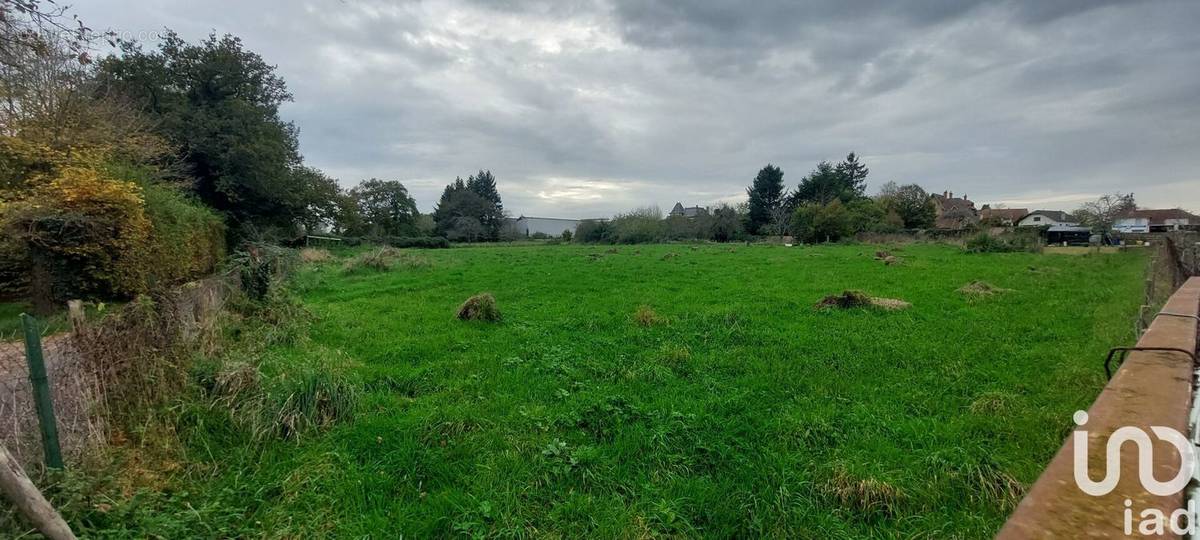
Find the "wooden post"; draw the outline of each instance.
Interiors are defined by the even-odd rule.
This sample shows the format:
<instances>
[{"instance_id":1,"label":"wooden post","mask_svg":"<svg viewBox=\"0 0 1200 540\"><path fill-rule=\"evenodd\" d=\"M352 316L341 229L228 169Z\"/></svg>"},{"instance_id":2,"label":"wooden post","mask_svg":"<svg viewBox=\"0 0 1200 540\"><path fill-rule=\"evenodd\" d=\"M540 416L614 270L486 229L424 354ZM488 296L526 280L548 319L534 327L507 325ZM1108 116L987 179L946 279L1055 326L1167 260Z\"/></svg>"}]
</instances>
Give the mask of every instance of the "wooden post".
<instances>
[{"instance_id":1,"label":"wooden post","mask_svg":"<svg viewBox=\"0 0 1200 540\"><path fill-rule=\"evenodd\" d=\"M40 334L36 320L27 314L20 314L24 331L26 354L29 370L29 378L32 386L35 408L38 415L46 467L62 469L63 466L51 391L44 361Z\"/></svg>"},{"instance_id":2,"label":"wooden post","mask_svg":"<svg viewBox=\"0 0 1200 540\"><path fill-rule=\"evenodd\" d=\"M0 445L0 490L26 519L42 534L51 540L75 540L75 536L67 524L25 474L20 466L10 455L4 447Z\"/></svg>"},{"instance_id":3,"label":"wooden post","mask_svg":"<svg viewBox=\"0 0 1200 540\"><path fill-rule=\"evenodd\" d=\"M68 317L74 332L81 332L86 322L86 316L82 300L68 300Z\"/></svg>"}]
</instances>

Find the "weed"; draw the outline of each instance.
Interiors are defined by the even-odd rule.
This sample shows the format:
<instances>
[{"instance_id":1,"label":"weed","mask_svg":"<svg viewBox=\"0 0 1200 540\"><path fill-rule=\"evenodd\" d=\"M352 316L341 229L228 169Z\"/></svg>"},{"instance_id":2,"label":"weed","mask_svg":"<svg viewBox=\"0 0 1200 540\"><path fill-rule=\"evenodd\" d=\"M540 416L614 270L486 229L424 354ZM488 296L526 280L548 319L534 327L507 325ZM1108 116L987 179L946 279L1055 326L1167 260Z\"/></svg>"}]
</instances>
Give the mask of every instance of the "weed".
<instances>
[{"instance_id":1,"label":"weed","mask_svg":"<svg viewBox=\"0 0 1200 540\"><path fill-rule=\"evenodd\" d=\"M362 253L348 260L343 267L344 272L351 273L364 269L382 272L400 268L414 269L427 268L432 266L431 262L424 257L405 252L395 248L384 247Z\"/></svg>"},{"instance_id":2,"label":"weed","mask_svg":"<svg viewBox=\"0 0 1200 540\"><path fill-rule=\"evenodd\" d=\"M633 316L634 321L638 326L647 327L656 325L662 322L662 320L654 310L648 306L643 305L638 307Z\"/></svg>"}]
</instances>

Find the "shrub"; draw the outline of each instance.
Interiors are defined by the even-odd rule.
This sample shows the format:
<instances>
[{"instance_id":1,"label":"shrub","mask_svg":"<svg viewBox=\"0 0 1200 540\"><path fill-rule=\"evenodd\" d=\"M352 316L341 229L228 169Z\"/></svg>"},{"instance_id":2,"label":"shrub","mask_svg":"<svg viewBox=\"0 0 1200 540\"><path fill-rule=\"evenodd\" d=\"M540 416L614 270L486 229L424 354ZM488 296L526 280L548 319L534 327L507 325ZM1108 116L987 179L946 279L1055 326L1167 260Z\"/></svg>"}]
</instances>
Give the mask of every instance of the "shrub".
<instances>
[{"instance_id":1,"label":"shrub","mask_svg":"<svg viewBox=\"0 0 1200 540\"><path fill-rule=\"evenodd\" d=\"M608 221L598 220L584 220L577 226L574 238L575 241L581 243L611 243L613 234L611 225Z\"/></svg>"},{"instance_id":2,"label":"shrub","mask_svg":"<svg viewBox=\"0 0 1200 540\"><path fill-rule=\"evenodd\" d=\"M63 168L48 182L37 186L26 199L5 207L6 229L27 249L34 271L32 286L34 299L41 309L74 297L95 298L130 297L145 289L148 267L149 241L152 225L145 212L142 189L133 182L118 181L92 168L72 166Z\"/></svg>"},{"instance_id":3,"label":"shrub","mask_svg":"<svg viewBox=\"0 0 1200 540\"><path fill-rule=\"evenodd\" d=\"M802 205L795 210L792 216L791 231L796 240L806 243L827 242L835 242L854 233L853 217L844 204L839 200L835 200L827 204L823 205L813 203Z\"/></svg>"},{"instance_id":4,"label":"shrub","mask_svg":"<svg viewBox=\"0 0 1200 540\"><path fill-rule=\"evenodd\" d=\"M561 236L561 239L565 242L570 242L572 239L572 232L569 230L564 230Z\"/></svg>"},{"instance_id":5,"label":"shrub","mask_svg":"<svg viewBox=\"0 0 1200 540\"><path fill-rule=\"evenodd\" d=\"M235 254L231 259L233 271L238 275L243 291L251 301L260 302L268 298L269 294L296 266L296 254L294 250L266 243L252 243L246 245L244 250Z\"/></svg>"},{"instance_id":6,"label":"shrub","mask_svg":"<svg viewBox=\"0 0 1200 540\"><path fill-rule=\"evenodd\" d=\"M456 317L461 320L478 320L491 322L495 322L501 320L501 314L499 310L494 296L489 293L480 293L469 298L461 304L456 313Z\"/></svg>"},{"instance_id":7,"label":"shrub","mask_svg":"<svg viewBox=\"0 0 1200 540\"><path fill-rule=\"evenodd\" d=\"M617 243L627 244L648 243L662 239L665 231L661 211L656 207L646 207L615 216L611 223L613 232L612 239Z\"/></svg>"},{"instance_id":8,"label":"shrub","mask_svg":"<svg viewBox=\"0 0 1200 540\"><path fill-rule=\"evenodd\" d=\"M431 237L388 237L380 242L392 247L399 248L412 248L433 249L450 248L450 242L446 237L438 236Z\"/></svg>"}]
</instances>

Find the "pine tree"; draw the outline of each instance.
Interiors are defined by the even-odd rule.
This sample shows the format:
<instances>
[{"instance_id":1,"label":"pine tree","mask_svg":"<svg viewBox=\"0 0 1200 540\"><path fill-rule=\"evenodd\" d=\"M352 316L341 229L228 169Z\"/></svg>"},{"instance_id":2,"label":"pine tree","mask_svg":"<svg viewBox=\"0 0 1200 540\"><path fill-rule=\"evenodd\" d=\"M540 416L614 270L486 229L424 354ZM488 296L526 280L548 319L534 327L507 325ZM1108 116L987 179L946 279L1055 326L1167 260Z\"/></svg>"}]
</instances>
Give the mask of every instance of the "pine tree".
<instances>
[{"instance_id":1,"label":"pine tree","mask_svg":"<svg viewBox=\"0 0 1200 540\"><path fill-rule=\"evenodd\" d=\"M783 172L779 167L769 164L758 172L751 187L747 189L749 209L747 228L753 234L759 234L763 227L770 224L784 200Z\"/></svg>"},{"instance_id":2,"label":"pine tree","mask_svg":"<svg viewBox=\"0 0 1200 540\"><path fill-rule=\"evenodd\" d=\"M840 175L845 187L852 193L855 198L864 196L866 187L865 180L869 173L869 169L859 161L858 157L854 152L850 152L847 156L845 160L838 164L835 171Z\"/></svg>"}]
</instances>

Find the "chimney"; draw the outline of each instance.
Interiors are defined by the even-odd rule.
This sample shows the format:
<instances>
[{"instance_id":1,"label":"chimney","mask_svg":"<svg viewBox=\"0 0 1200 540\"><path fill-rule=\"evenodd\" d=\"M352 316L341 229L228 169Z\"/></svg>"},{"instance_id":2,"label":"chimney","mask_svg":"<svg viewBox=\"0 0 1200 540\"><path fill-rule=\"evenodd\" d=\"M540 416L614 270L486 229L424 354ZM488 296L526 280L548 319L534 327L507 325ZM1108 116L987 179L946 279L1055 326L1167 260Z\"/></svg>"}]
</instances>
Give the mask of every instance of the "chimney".
<instances>
[{"instance_id":1,"label":"chimney","mask_svg":"<svg viewBox=\"0 0 1200 540\"><path fill-rule=\"evenodd\" d=\"M949 198L953 198L953 192L949 192Z\"/></svg>"},{"instance_id":2,"label":"chimney","mask_svg":"<svg viewBox=\"0 0 1200 540\"><path fill-rule=\"evenodd\" d=\"M943 198L944 197L948 198L949 196L949 192L944 190L943 194Z\"/></svg>"},{"instance_id":3,"label":"chimney","mask_svg":"<svg viewBox=\"0 0 1200 540\"><path fill-rule=\"evenodd\" d=\"M969 199L968 198L966 194L963 194L962 197L965 200Z\"/></svg>"}]
</instances>

